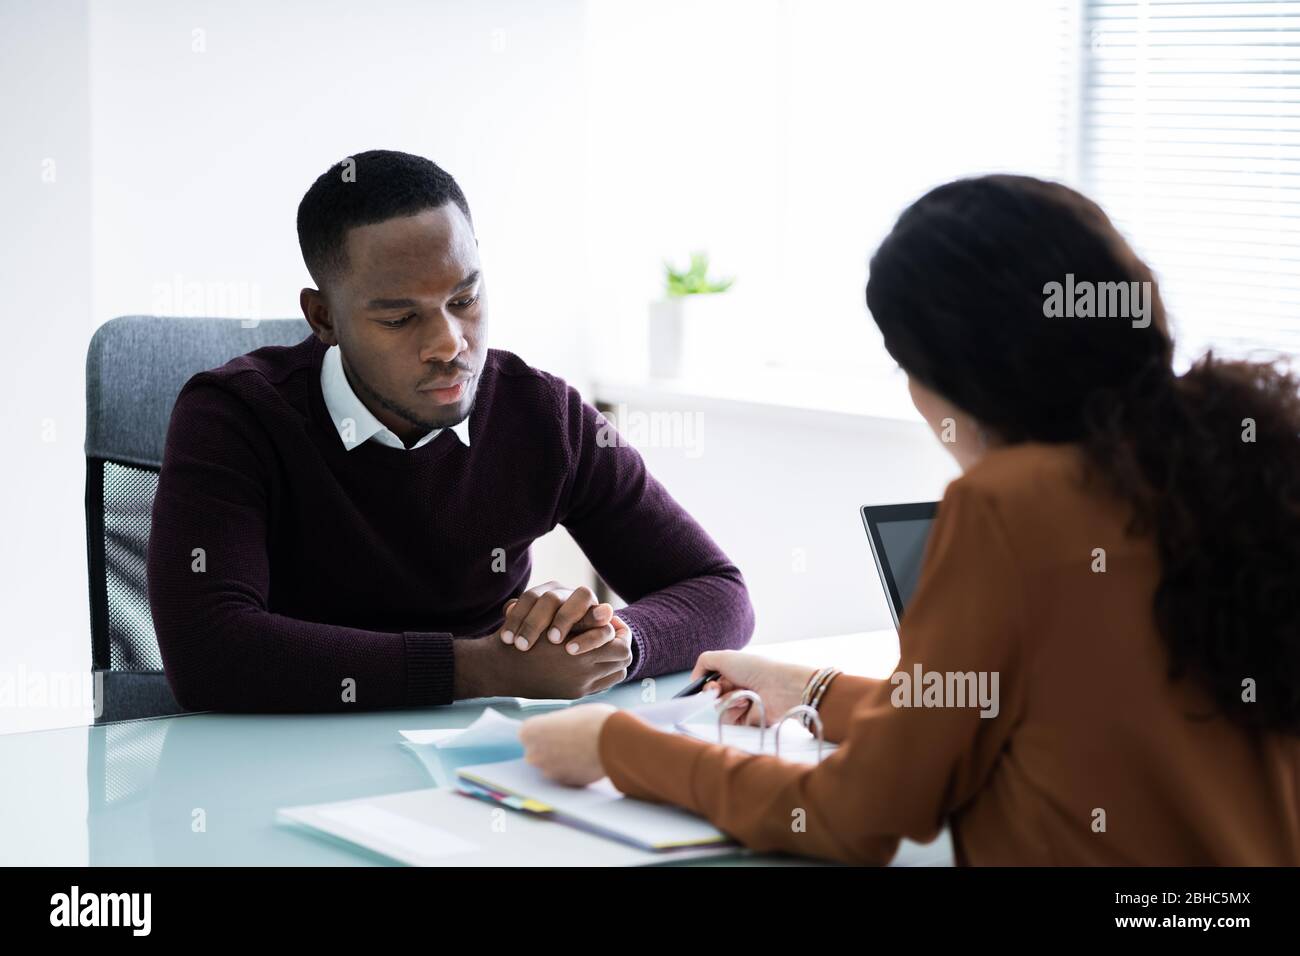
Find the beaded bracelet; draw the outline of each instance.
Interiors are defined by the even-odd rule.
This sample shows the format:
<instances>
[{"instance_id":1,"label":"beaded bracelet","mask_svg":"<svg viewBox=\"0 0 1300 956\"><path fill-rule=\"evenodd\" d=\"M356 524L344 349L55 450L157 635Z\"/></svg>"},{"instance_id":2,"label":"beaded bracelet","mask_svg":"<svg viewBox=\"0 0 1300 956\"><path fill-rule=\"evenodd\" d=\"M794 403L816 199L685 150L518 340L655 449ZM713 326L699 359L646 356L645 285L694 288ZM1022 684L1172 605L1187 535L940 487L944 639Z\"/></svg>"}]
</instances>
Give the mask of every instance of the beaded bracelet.
<instances>
[{"instance_id":1,"label":"beaded bracelet","mask_svg":"<svg viewBox=\"0 0 1300 956\"><path fill-rule=\"evenodd\" d=\"M800 703L803 705L810 705L812 695L825 677L834 668L828 667L823 667L814 673L810 678L806 684L802 694Z\"/></svg>"},{"instance_id":2,"label":"beaded bracelet","mask_svg":"<svg viewBox=\"0 0 1300 956\"><path fill-rule=\"evenodd\" d=\"M826 690L835 677L842 672L838 669L833 667L824 667L815 673L806 686L800 702L817 710ZM811 722L809 715L805 714L802 719L805 728L809 727Z\"/></svg>"},{"instance_id":3,"label":"beaded bracelet","mask_svg":"<svg viewBox=\"0 0 1300 956\"><path fill-rule=\"evenodd\" d=\"M825 677L816 691L811 701L812 708L819 711L820 704L827 690L832 682L842 671L832 668Z\"/></svg>"}]
</instances>

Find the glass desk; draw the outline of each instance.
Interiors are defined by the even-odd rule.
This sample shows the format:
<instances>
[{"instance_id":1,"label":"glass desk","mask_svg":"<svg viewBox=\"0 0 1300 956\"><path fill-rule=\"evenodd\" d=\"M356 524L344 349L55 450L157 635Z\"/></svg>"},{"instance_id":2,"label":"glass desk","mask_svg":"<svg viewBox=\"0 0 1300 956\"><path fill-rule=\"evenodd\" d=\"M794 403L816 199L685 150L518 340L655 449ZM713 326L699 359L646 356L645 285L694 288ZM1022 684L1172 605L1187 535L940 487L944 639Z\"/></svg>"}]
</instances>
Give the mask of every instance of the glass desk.
<instances>
[{"instance_id":1,"label":"glass desk","mask_svg":"<svg viewBox=\"0 0 1300 956\"><path fill-rule=\"evenodd\" d=\"M530 716L554 708L502 698L461 702L447 707L318 715L252 715L200 713L0 736L0 865L292 865L384 865L386 858L273 822L277 808L342 800L431 787L440 783L399 736L401 730L468 726L489 704L510 717ZM897 637L890 631L755 646L751 649L775 658L833 664L870 676L887 676L897 659ZM591 698L627 707L641 704L641 685L624 685ZM656 678L656 696L664 700L687 682L688 673ZM454 757L443 757L444 770L454 773ZM795 862L750 856L745 862Z\"/></svg>"}]
</instances>

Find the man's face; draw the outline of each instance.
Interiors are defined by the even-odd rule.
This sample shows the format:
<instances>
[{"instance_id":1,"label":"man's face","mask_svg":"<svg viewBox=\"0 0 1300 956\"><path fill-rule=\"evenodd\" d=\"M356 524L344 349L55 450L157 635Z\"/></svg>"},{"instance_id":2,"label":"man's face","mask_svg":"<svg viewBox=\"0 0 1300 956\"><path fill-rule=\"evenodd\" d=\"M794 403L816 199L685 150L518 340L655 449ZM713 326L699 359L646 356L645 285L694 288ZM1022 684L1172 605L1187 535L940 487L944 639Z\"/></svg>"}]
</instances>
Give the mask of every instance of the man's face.
<instances>
[{"instance_id":1,"label":"man's face","mask_svg":"<svg viewBox=\"0 0 1300 956\"><path fill-rule=\"evenodd\" d=\"M348 379L357 395L385 425L408 444L432 429L452 426L464 420L472 409L486 354L487 311L476 241L469 222L457 206L451 204L352 230L346 235L348 268L325 289L330 327L340 346Z\"/></svg>"}]
</instances>

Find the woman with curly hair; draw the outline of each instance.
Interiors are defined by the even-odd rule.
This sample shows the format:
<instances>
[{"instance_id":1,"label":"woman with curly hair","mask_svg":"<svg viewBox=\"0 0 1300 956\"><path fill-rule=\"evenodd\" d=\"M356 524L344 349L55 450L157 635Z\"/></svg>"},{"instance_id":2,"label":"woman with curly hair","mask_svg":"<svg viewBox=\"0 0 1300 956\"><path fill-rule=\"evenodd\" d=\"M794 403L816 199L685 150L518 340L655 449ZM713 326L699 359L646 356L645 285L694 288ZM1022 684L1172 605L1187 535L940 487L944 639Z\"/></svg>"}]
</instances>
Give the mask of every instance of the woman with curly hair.
<instances>
[{"instance_id":1,"label":"woman with curly hair","mask_svg":"<svg viewBox=\"0 0 1300 956\"><path fill-rule=\"evenodd\" d=\"M526 757L554 779L580 786L606 775L624 794L688 807L752 848L862 863L888 862L902 837L925 842L949 824L961 864L1300 864L1300 404L1296 379L1273 363L1228 362L1207 355L1181 376L1171 366L1173 347L1154 278L1097 205L1066 186L1002 174L937 187L906 210L873 258L865 298L888 350L907 374L915 404L963 469L940 503L919 582L900 627L901 660L893 679L872 680L725 651L702 654L695 673L720 672L720 690L752 689L768 719L805 700L815 700L827 738L842 745L816 767L661 732L607 705L586 705L524 723ZM899 693L905 674L996 675L997 707ZM1061 290L1131 290L1125 314L1115 315L1084 297L1062 309ZM755 724L757 707L733 718Z\"/></svg>"}]
</instances>

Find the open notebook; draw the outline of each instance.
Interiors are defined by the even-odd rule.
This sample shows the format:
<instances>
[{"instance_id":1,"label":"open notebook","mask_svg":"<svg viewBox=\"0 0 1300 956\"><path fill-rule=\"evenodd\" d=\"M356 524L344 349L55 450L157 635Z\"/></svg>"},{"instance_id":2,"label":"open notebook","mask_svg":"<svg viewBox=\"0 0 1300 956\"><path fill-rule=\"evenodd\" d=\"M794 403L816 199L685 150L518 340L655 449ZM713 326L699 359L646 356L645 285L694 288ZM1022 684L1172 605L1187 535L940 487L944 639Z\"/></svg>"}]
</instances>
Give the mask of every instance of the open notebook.
<instances>
[{"instance_id":1,"label":"open notebook","mask_svg":"<svg viewBox=\"0 0 1300 956\"><path fill-rule=\"evenodd\" d=\"M636 866L739 854L738 847L723 845L683 849L670 854L650 851L556 823L545 814L511 813L496 805L450 789L428 788L315 805L280 808L276 815L276 824L338 845L359 849L402 864L417 866Z\"/></svg>"},{"instance_id":2,"label":"open notebook","mask_svg":"<svg viewBox=\"0 0 1300 956\"><path fill-rule=\"evenodd\" d=\"M679 808L626 798L606 778L584 788L574 788L551 782L541 772L522 759L464 767L456 771L460 781L488 797L521 809L549 815L557 821L647 850L658 852L691 847L726 845L731 839L707 821Z\"/></svg>"},{"instance_id":3,"label":"open notebook","mask_svg":"<svg viewBox=\"0 0 1300 956\"><path fill-rule=\"evenodd\" d=\"M411 865L460 865L553 863L640 864L745 852L709 822L678 808L626 798L606 779L580 790L553 783L519 757L518 722L489 708L466 728L402 731L403 745L420 759L439 788L454 787L462 792L440 789L281 809L276 816L279 823L324 833ZM637 715L667 730L717 743L718 724L700 711L711 709L713 697L700 695L695 699L675 699L636 709ZM952 847L946 831L940 839L924 846L904 840L892 865L952 865ZM819 758L815 736L791 720L783 725L779 752L783 759L814 764ZM774 753L775 734L750 727L726 725L721 742L752 753ZM511 817L510 832L525 839L463 841L469 833L482 834L484 825L474 814L501 813L500 806L522 811ZM829 756L837 747L826 743L821 756ZM454 770L457 760L467 763Z\"/></svg>"},{"instance_id":4,"label":"open notebook","mask_svg":"<svg viewBox=\"0 0 1300 956\"><path fill-rule=\"evenodd\" d=\"M732 844L717 844L679 849L668 853L645 849L557 823L548 814L530 813L505 814L499 806L449 789L430 788L307 806L281 808L275 816L278 825L367 851L410 866L629 866L673 863L705 857L744 857L748 852ZM923 845L904 840L890 866L952 866L954 849L946 829L937 841Z\"/></svg>"},{"instance_id":5,"label":"open notebook","mask_svg":"<svg viewBox=\"0 0 1300 956\"><path fill-rule=\"evenodd\" d=\"M727 725L723 727L720 742L718 728L715 721L688 721L675 726L674 731L711 743L719 743L751 753L772 755L777 754L775 729L743 725ZM784 760L814 764L819 762L819 744L815 734L789 720L781 728L779 756ZM837 749L837 744L823 743L820 748L821 758L828 756Z\"/></svg>"},{"instance_id":6,"label":"open notebook","mask_svg":"<svg viewBox=\"0 0 1300 956\"><path fill-rule=\"evenodd\" d=\"M583 788L572 788L549 781L541 772L521 758L462 767L457 772L458 786L515 809L548 814L555 820L648 850L663 851L686 847L726 844L730 839L710 823L680 808L624 797L607 778ZM820 759L817 737L790 721L781 728L780 754L784 759L812 764ZM755 753L774 754L776 745L776 732L748 726L724 726L721 740L727 745ZM670 729L711 742L717 742L719 729L715 720L684 721ZM823 758L835 749L834 745L824 744L820 754ZM699 706L692 711L678 711L692 717L698 714Z\"/></svg>"}]
</instances>

